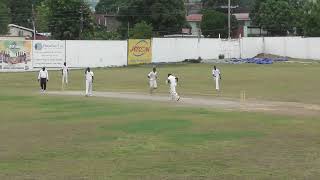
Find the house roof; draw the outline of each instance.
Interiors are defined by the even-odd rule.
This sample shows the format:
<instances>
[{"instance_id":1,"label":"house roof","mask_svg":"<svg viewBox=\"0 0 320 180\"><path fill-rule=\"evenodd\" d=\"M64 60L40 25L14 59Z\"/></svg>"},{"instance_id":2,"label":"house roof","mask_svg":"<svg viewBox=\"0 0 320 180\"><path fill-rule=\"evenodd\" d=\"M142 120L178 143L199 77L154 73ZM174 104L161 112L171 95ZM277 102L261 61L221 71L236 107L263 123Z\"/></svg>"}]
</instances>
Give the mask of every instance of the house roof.
<instances>
[{"instance_id":1,"label":"house roof","mask_svg":"<svg viewBox=\"0 0 320 180\"><path fill-rule=\"evenodd\" d=\"M21 26L14 24L9 24L8 26L9 28L12 27L20 29L34 33L34 30L32 29ZM51 33L42 33L36 32L36 35L41 36L51 36Z\"/></svg>"},{"instance_id":2,"label":"house roof","mask_svg":"<svg viewBox=\"0 0 320 180\"><path fill-rule=\"evenodd\" d=\"M186 20L189 22L201 22L202 20L202 16L204 15L200 14L191 14L187 16L186 15Z\"/></svg>"},{"instance_id":3,"label":"house roof","mask_svg":"<svg viewBox=\"0 0 320 180\"><path fill-rule=\"evenodd\" d=\"M13 24L9 24L8 27L11 28L9 27L14 27L20 29L31 32L35 32L33 31L35 30L31 29L21 26Z\"/></svg>"},{"instance_id":4,"label":"house roof","mask_svg":"<svg viewBox=\"0 0 320 180\"><path fill-rule=\"evenodd\" d=\"M238 21L249 21L250 20L249 13L234 13L233 15L235 16Z\"/></svg>"}]
</instances>

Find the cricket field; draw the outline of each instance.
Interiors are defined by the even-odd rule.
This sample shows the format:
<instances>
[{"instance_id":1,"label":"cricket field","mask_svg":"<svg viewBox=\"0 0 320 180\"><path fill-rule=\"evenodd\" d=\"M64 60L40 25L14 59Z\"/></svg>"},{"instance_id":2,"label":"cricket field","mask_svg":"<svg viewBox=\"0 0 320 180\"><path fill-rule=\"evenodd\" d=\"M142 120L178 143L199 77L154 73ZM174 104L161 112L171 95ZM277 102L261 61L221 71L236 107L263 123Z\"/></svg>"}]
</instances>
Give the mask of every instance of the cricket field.
<instances>
[{"instance_id":1,"label":"cricket field","mask_svg":"<svg viewBox=\"0 0 320 180\"><path fill-rule=\"evenodd\" d=\"M150 180L165 179L176 180L193 179L244 179L280 179L320 179L320 63L310 62L293 62L268 65L242 64L218 64L222 76L221 93L216 93L211 74L212 64L191 64L157 65L159 87L152 96L148 94L148 83L147 74L152 70L152 65L146 65L117 68L105 68L93 69L95 74L94 91L120 93L136 93L149 97L168 96L168 87L165 82L168 73L172 73L179 77L178 93L182 96L182 102L130 99L123 98L94 96L89 98L75 95L69 96L63 93L84 91L84 70L71 70L69 79L71 83L62 92L61 87L61 71L49 71L48 94L40 94L37 78L37 72L17 73L0 73L0 180L69 180L146 179ZM191 105L183 104L183 98L202 98L208 100L228 100L238 102L242 91L246 92L246 103L279 102L279 113L276 108L271 111L260 110L256 111L224 108L195 103ZM310 109L297 108L293 111L290 107L294 102ZM49 94L53 91L62 93Z\"/></svg>"}]
</instances>

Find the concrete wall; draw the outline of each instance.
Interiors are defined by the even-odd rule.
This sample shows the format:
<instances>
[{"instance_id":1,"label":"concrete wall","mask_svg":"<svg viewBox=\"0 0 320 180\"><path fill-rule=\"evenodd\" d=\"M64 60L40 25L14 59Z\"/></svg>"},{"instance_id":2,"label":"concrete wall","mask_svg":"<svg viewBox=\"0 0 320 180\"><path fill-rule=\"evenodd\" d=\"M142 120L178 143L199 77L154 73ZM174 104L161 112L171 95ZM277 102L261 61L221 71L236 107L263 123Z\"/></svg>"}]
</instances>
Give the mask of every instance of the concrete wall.
<instances>
[{"instance_id":1,"label":"concrete wall","mask_svg":"<svg viewBox=\"0 0 320 180\"><path fill-rule=\"evenodd\" d=\"M227 58L250 58L262 53L271 54L288 57L302 59L309 59L320 60L320 38L285 37L248 37L237 40L228 41L220 39L213 39L203 38L199 39L195 38L190 39L186 38L157 38L153 39L153 62L178 62L187 59L195 59L199 57L206 59L218 59L219 54L223 54Z\"/></svg>"},{"instance_id":2,"label":"concrete wall","mask_svg":"<svg viewBox=\"0 0 320 180\"><path fill-rule=\"evenodd\" d=\"M199 38L154 38L152 47L153 51L152 60L153 63L166 62L180 62L186 59L196 59L200 57L203 59L217 59L221 53L227 58L250 58L262 53L272 54L282 56L303 59L311 59L320 60L320 38L283 37L272 37L258 38L243 38L239 40L234 40L228 41L220 39ZM60 67L65 58L69 67L81 68L88 67L96 67L119 66L127 65L127 41L33 41L34 49L36 44L41 43L43 49L38 50L33 49L33 62L34 67L38 67L45 66L55 68L56 65ZM57 48L54 44L64 45L65 42L65 50ZM46 51L45 47L51 48ZM27 69L33 69L31 67Z\"/></svg>"},{"instance_id":3,"label":"concrete wall","mask_svg":"<svg viewBox=\"0 0 320 180\"><path fill-rule=\"evenodd\" d=\"M263 43L263 38L253 38L247 37L249 38L242 38L240 41L240 48L241 58L250 58L254 57L259 54L263 52L264 48Z\"/></svg>"},{"instance_id":4,"label":"concrete wall","mask_svg":"<svg viewBox=\"0 0 320 180\"><path fill-rule=\"evenodd\" d=\"M198 47L197 39L191 38L154 38L153 40L152 53L153 55L152 62L156 63L161 62L179 62L185 60L183 59L197 58L197 45Z\"/></svg>"},{"instance_id":5,"label":"concrete wall","mask_svg":"<svg viewBox=\"0 0 320 180\"><path fill-rule=\"evenodd\" d=\"M66 44L67 49L66 52L66 60L70 68L71 67L101 67L116 66L120 66L127 65L127 41L67 41Z\"/></svg>"},{"instance_id":6,"label":"concrete wall","mask_svg":"<svg viewBox=\"0 0 320 180\"><path fill-rule=\"evenodd\" d=\"M203 59L217 59L219 56L219 54L225 54L225 56L235 57L239 57L240 54L238 41L234 41L230 42L226 41L222 41L221 39L212 39L200 38L202 39L194 38L153 38L153 57L152 62L156 63L161 62L178 62L182 61L186 59L196 59L200 57Z\"/></svg>"},{"instance_id":7,"label":"concrete wall","mask_svg":"<svg viewBox=\"0 0 320 180\"><path fill-rule=\"evenodd\" d=\"M313 38L291 37L266 37L268 38L264 38L264 44L265 48L264 53L271 54L275 54L275 55L291 57L291 58L308 59L320 60L320 38Z\"/></svg>"}]
</instances>

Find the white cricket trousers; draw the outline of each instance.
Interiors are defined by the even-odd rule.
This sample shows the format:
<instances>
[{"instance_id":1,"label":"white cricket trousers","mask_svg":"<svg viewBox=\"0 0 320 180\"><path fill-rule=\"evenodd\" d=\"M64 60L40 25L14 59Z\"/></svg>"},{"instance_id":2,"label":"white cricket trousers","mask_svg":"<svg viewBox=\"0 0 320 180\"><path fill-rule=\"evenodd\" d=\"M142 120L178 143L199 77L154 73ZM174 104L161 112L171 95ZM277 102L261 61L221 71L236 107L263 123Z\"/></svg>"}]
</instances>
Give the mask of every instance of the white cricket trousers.
<instances>
[{"instance_id":1,"label":"white cricket trousers","mask_svg":"<svg viewBox=\"0 0 320 180\"><path fill-rule=\"evenodd\" d=\"M215 80L216 90L219 90L220 89L220 85L219 82L220 84L219 80L220 81L219 77L215 77Z\"/></svg>"},{"instance_id":2,"label":"white cricket trousers","mask_svg":"<svg viewBox=\"0 0 320 180\"><path fill-rule=\"evenodd\" d=\"M155 80L150 80L149 83L151 90L153 88L157 88L157 81Z\"/></svg>"},{"instance_id":3,"label":"white cricket trousers","mask_svg":"<svg viewBox=\"0 0 320 180\"><path fill-rule=\"evenodd\" d=\"M92 80L86 80L86 95L92 95L92 90L93 90L92 86L93 86Z\"/></svg>"},{"instance_id":4,"label":"white cricket trousers","mask_svg":"<svg viewBox=\"0 0 320 180\"><path fill-rule=\"evenodd\" d=\"M68 73L64 74L62 76L62 84L68 84Z\"/></svg>"},{"instance_id":5,"label":"white cricket trousers","mask_svg":"<svg viewBox=\"0 0 320 180\"><path fill-rule=\"evenodd\" d=\"M179 98L179 96L177 92L176 91L176 85L170 85L170 94L171 100L178 100Z\"/></svg>"}]
</instances>

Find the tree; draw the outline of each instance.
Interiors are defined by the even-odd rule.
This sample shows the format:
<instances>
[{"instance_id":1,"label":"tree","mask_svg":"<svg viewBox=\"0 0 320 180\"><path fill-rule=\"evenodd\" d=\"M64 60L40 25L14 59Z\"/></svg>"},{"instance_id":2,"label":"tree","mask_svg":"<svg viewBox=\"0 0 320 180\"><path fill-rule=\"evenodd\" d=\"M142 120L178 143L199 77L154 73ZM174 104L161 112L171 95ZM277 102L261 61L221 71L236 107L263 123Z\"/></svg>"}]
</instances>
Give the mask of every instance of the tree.
<instances>
[{"instance_id":1,"label":"tree","mask_svg":"<svg viewBox=\"0 0 320 180\"><path fill-rule=\"evenodd\" d=\"M318 0L309 4L308 4L306 13L305 17L304 26L305 35L307 36L314 37L320 37L320 1Z\"/></svg>"},{"instance_id":2,"label":"tree","mask_svg":"<svg viewBox=\"0 0 320 180\"><path fill-rule=\"evenodd\" d=\"M32 0L9 0L8 2L8 6L10 10L11 18L11 23L16 24L20 26L31 28L33 28L32 23Z\"/></svg>"},{"instance_id":3,"label":"tree","mask_svg":"<svg viewBox=\"0 0 320 180\"><path fill-rule=\"evenodd\" d=\"M309 1L303 0L289 0L289 3L292 8L292 12L293 16L292 22L291 22L294 28L296 35L303 36L304 34L304 25L306 17L305 15L307 11L309 11L310 8L308 7Z\"/></svg>"},{"instance_id":4,"label":"tree","mask_svg":"<svg viewBox=\"0 0 320 180\"><path fill-rule=\"evenodd\" d=\"M10 21L9 10L7 6L6 0L0 0L0 16L1 14L0 23L0 34L7 34L8 32L8 25Z\"/></svg>"},{"instance_id":5,"label":"tree","mask_svg":"<svg viewBox=\"0 0 320 180\"><path fill-rule=\"evenodd\" d=\"M54 39L75 39L84 38L85 35L89 35L93 33L94 28L93 27L93 21L90 10L87 4L82 0L48 0L49 16L48 14L49 31L51 32Z\"/></svg>"},{"instance_id":6,"label":"tree","mask_svg":"<svg viewBox=\"0 0 320 180\"><path fill-rule=\"evenodd\" d=\"M100 0L96 7L95 6L96 13L101 14L113 14L117 13L120 8L124 6L128 3L128 0Z\"/></svg>"},{"instance_id":7,"label":"tree","mask_svg":"<svg viewBox=\"0 0 320 180\"><path fill-rule=\"evenodd\" d=\"M201 29L204 36L209 37L218 37L220 33L220 35L223 39L224 38L228 37L228 16L225 14L221 12L213 10L206 10L204 12L201 24ZM233 30L237 29L238 25L237 21L235 17L236 16L232 16L231 22L231 30Z\"/></svg>"},{"instance_id":8,"label":"tree","mask_svg":"<svg viewBox=\"0 0 320 180\"><path fill-rule=\"evenodd\" d=\"M239 0L239 6L241 7L248 8L252 7L257 0Z\"/></svg>"},{"instance_id":9,"label":"tree","mask_svg":"<svg viewBox=\"0 0 320 180\"><path fill-rule=\"evenodd\" d=\"M202 4L205 10L206 9L210 9L224 12L228 11L226 9L222 9L221 6L227 6L228 4L228 0L201 0ZM240 1L241 0L231 0L231 4L234 5L239 5Z\"/></svg>"},{"instance_id":10,"label":"tree","mask_svg":"<svg viewBox=\"0 0 320 180\"><path fill-rule=\"evenodd\" d=\"M272 34L270 35L287 35L287 32L292 32L293 30L294 24L294 20L295 16L293 12L294 12L294 8L285 0L268 0L268 1L261 3L261 4L255 18L254 19L256 24L267 30Z\"/></svg>"},{"instance_id":11,"label":"tree","mask_svg":"<svg viewBox=\"0 0 320 180\"><path fill-rule=\"evenodd\" d=\"M250 10L250 17L253 22L256 23L257 21L258 14L261 4L266 2L268 0L255 0L253 4L251 5Z\"/></svg>"},{"instance_id":12,"label":"tree","mask_svg":"<svg viewBox=\"0 0 320 180\"><path fill-rule=\"evenodd\" d=\"M90 40L119 40L121 37L119 33L115 32L106 31L105 27L99 26L95 26L94 29L93 33L89 33L89 34L82 33L81 39Z\"/></svg>"},{"instance_id":13,"label":"tree","mask_svg":"<svg viewBox=\"0 0 320 180\"><path fill-rule=\"evenodd\" d=\"M144 21L141 22L136 24L135 24L134 28L130 31L130 38L135 39L150 39L152 36L152 32L153 28L151 24L148 24Z\"/></svg>"},{"instance_id":14,"label":"tree","mask_svg":"<svg viewBox=\"0 0 320 180\"><path fill-rule=\"evenodd\" d=\"M36 6L36 23L36 27L37 31L42 32L48 32L49 30L49 22L48 24L50 10L48 6L47 7L46 2L42 2L42 3Z\"/></svg>"},{"instance_id":15,"label":"tree","mask_svg":"<svg viewBox=\"0 0 320 180\"><path fill-rule=\"evenodd\" d=\"M254 5L250 14L251 19L253 20L254 24L259 26L269 31L273 35L287 35L288 33L292 33L300 35L303 35L303 29L304 17L303 15L305 11L306 1L304 0L256 0Z\"/></svg>"},{"instance_id":16,"label":"tree","mask_svg":"<svg viewBox=\"0 0 320 180\"><path fill-rule=\"evenodd\" d=\"M139 22L144 21L148 24L152 24L154 30L160 35L175 33L180 33L182 28L182 27L186 25L185 14L185 9L183 0L131 0L126 7L120 8L119 15L119 19L123 24L123 30L127 27L129 21L130 27Z\"/></svg>"}]
</instances>

